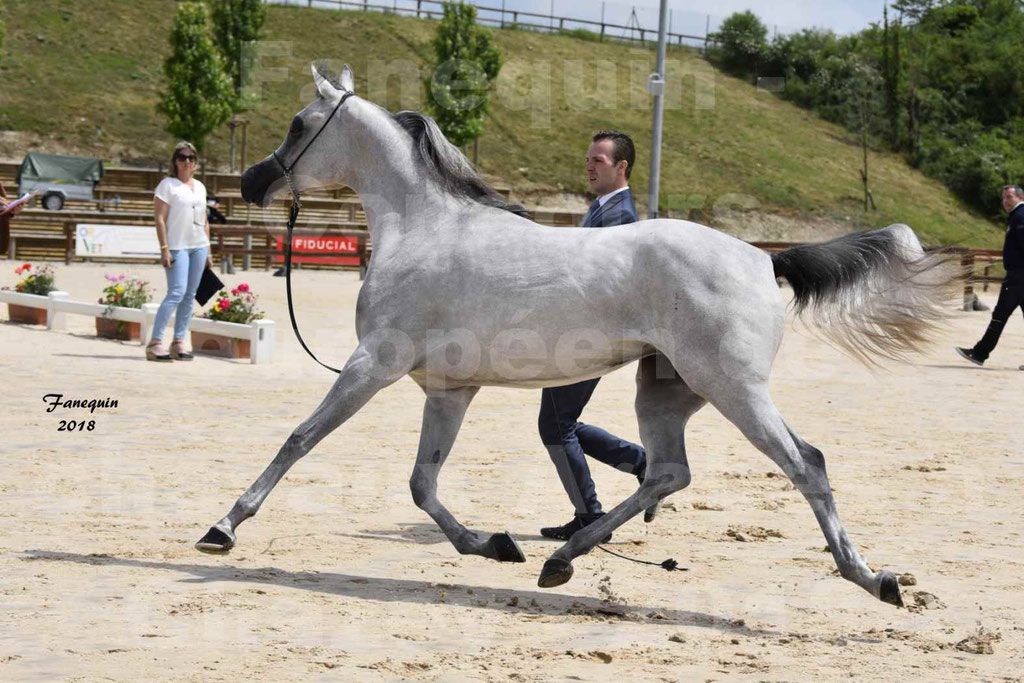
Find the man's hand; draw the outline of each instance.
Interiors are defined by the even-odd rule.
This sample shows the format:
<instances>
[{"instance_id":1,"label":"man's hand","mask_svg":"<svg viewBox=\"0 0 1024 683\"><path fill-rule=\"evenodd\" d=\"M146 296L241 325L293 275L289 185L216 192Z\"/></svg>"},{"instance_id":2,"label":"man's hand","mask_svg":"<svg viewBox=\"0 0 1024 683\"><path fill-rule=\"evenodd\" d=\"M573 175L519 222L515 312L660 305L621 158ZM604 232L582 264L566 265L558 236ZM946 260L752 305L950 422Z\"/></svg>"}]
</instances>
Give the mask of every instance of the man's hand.
<instances>
[{"instance_id":1,"label":"man's hand","mask_svg":"<svg viewBox=\"0 0 1024 683\"><path fill-rule=\"evenodd\" d=\"M0 210L2 210L8 206L11 202L4 198L0 198ZM23 205L19 205L11 209L9 213L13 215L20 213Z\"/></svg>"}]
</instances>

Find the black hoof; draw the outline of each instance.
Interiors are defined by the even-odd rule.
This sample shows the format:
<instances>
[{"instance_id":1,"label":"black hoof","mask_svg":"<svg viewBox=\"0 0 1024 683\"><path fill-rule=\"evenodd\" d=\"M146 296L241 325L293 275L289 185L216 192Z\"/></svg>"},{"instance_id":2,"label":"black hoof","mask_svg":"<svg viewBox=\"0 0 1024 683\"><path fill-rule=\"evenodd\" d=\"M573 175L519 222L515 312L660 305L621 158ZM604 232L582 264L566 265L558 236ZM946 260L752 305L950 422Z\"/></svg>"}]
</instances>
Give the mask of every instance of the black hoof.
<instances>
[{"instance_id":1,"label":"black hoof","mask_svg":"<svg viewBox=\"0 0 1024 683\"><path fill-rule=\"evenodd\" d=\"M517 562L521 563L526 562L526 558L514 538L507 532L493 534L489 540L490 545L495 554L498 561L505 562Z\"/></svg>"},{"instance_id":2,"label":"black hoof","mask_svg":"<svg viewBox=\"0 0 1024 683\"><path fill-rule=\"evenodd\" d=\"M904 606L897 577L891 572L884 570L881 574L881 579L879 593L879 597L883 602L900 607Z\"/></svg>"},{"instance_id":3,"label":"black hoof","mask_svg":"<svg viewBox=\"0 0 1024 683\"><path fill-rule=\"evenodd\" d=\"M227 553L235 544L234 538L216 527L211 527L209 531L195 544L195 548L203 553L218 554Z\"/></svg>"},{"instance_id":4,"label":"black hoof","mask_svg":"<svg viewBox=\"0 0 1024 683\"><path fill-rule=\"evenodd\" d=\"M660 508L660 502L659 502L647 508L644 512L644 522L647 523L654 521Z\"/></svg>"},{"instance_id":5,"label":"black hoof","mask_svg":"<svg viewBox=\"0 0 1024 683\"><path fill-rule=\"evenodd\" d=\"M552 558L546 561L543 566L542 571L538 579L538 586L544 588L552 588L563 584L569 581L573 574L572 564L564 560Z\"/></svg>"}]
</instances>

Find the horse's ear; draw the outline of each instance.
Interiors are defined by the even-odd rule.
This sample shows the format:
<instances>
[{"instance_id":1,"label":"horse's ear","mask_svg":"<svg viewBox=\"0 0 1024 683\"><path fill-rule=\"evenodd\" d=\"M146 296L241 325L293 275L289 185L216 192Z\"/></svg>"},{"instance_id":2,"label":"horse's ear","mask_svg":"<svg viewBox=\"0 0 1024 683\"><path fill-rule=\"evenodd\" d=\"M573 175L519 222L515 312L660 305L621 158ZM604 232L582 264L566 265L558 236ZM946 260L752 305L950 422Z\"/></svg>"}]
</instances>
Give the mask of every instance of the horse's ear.
<instances>
[{"instance_id":1,"label":"horse's ear","mask_svg":"<svg viewBox=\"0 0 1024 683\"><path fill-rule=\"evenodd\" d=\"M354 93L354 76L352 71L347 62L344 66L340 79L340 85L346 90Z\"/></svg>"},{"instance_id":2,"label":"horse's ear","mask_svg":"<svg viewBox=\"0 0 1024 683\"><path fill-rule=\"evenodd\" d=\"M326 77L320 73L316 64L312 63L311 69L315 84L320 97L330 100L335 89Z\"/></svg>"}]
</instances>

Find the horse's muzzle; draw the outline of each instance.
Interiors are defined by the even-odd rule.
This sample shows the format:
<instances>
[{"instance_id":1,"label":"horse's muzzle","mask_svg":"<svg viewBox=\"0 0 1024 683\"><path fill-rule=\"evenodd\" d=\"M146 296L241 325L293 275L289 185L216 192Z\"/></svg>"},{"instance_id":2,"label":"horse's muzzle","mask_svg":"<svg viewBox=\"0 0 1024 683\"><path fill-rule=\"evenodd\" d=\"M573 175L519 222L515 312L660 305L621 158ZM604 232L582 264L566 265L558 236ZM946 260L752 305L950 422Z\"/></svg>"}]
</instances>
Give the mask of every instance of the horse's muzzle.
<instances>
[{"instance_id":1,"label":"horse's muzzle","mask_svg":"<svg viewBox=\"0 0 1024 683\"><path fill-rule=\"evenodd\" d=\"M263 206L268 198L268 191L275 182L283 179L283 172L279 165L271 155L246 170L241 177L241 190L242 198L247 202Z\"/></svg>"}]
</instances>

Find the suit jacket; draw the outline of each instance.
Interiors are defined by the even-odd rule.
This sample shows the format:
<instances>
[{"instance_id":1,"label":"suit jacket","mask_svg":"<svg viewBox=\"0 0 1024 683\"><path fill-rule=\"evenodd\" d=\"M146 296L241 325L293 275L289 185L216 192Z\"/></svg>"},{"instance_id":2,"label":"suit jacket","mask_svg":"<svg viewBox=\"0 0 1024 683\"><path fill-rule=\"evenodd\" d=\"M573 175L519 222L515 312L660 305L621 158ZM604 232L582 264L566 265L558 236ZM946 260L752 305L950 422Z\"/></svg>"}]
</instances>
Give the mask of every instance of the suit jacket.
<instances>
[{"instance_id":1,"label":"suit jacket","mask_svg":"<svg viewBox=\"0 0 1024 683\"><path fill-rule=\"evenodd\" d=\"M1008 217L1008 226L1004 243L1003 252L1004 267L1008 271L1024 270L1024 203L1011 211Z\"/></svg>"},{"instance_id":2,"label":"suit jacket","mask_svg":"<svg viewBox=\"0 0 1024 683\"><path fill-rule=\"evenodd\" d=\"M8 246L9 240L11 215L8 213L0 217L0 252L5 254L8 250ZM0 197L7 198L6 192L4 190L2 183L0 183Z\"/></svg>"},{"instance_id":3,"label":"suit jacket","mask_svg":"<svg viewBox=\"0 0 1024 683\"><path fill-rule=\"evenodd\" d=\"M603 206L593 206L585 217L581 227L606 227L637 222L638 218L632 198L631 192L628 188L609 198Z\"/></svg>"}]
</instances>

